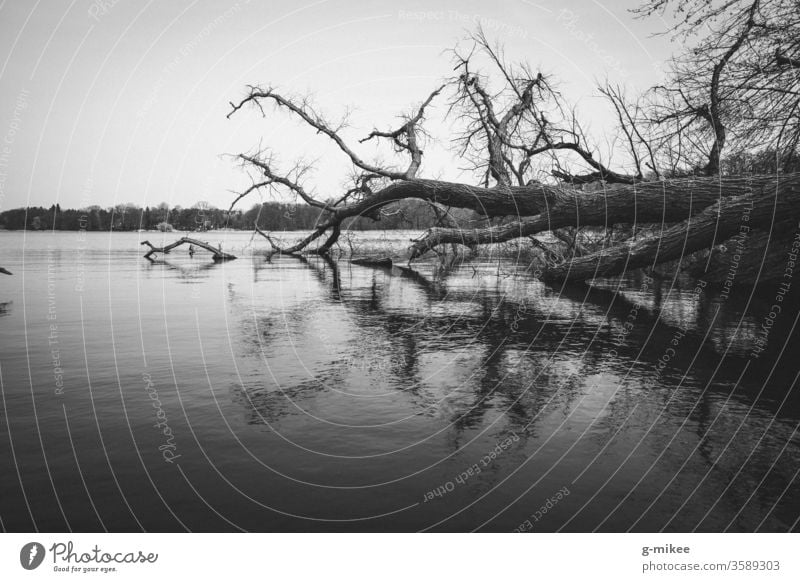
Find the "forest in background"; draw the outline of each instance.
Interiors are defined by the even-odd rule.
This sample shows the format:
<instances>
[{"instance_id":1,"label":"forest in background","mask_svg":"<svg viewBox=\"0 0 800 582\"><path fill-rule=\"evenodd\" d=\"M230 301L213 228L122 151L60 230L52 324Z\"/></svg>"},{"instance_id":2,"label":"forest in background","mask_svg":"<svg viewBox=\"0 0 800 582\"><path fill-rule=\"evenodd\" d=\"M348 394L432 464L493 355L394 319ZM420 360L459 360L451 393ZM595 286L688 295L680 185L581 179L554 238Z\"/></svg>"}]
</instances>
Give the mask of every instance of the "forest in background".
<instances>
[{"instance_id":1,"label":"forest in background","mask_svg":"<svg viewBox=\"0 0 800 582\"><path fill-rule=\"evenodd\" d=\"M57 203L48 208L38 206L8 210L0 213L0 229L13 230L57 230L118 231L155 230L204 231L221 229L252 230L256 223L261 230L271 231L290 230L310 230L316 227L322 215L319 209L302 204L271 201L254 205L248 211L220 209L201 202L187 208L176 207L170 208L165 202L155 206L142 207L132 204L122 204L107 208L96 206L80 209L62 209ZM381 214L377 220L363 216L351 218L346 227L352 230L387 230L410 229L419 230L431 227L436 221L436 215L426 203L415 200L408 200L400 204L389 214ZM479 218L471 211L461 211L459 218L467 224Z\"/></svg>"}]
</instances>

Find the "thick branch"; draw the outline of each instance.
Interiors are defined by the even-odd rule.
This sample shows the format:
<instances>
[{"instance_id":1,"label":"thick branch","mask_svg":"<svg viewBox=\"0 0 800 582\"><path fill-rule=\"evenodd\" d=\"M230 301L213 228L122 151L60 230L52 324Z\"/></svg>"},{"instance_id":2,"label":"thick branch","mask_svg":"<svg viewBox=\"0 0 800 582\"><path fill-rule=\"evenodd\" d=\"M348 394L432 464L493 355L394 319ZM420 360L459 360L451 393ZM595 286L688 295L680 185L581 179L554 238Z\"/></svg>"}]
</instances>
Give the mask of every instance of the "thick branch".
<instances>
[{"instance_id":1,"label":"thick branch","mask_svg":"<svg viewBox=\"0 0 800 582\"><path fill-rule=\"evenodd\" d=\"M493 226L476 229L469 229L436 227L428 229L419 239L415 240L409 249L410 255L409 259L413 260L421 256L439 246L449 244L458 244L470 247L486 244L496 244L549 230L553 227L548 216L539 215L534 217L524 219L499 226Z\"/></svg>"},{"instance_id":2,"label":"thick branch","mask_svg":"<svg viewBox=\"0 0 800 582\"><path fill-rule=\"evenodd\" d=\"M720 92L720 77L725 67L732 57L740 48L748 36L755 23L754 16L760 0L755 0L747 12L747 20L741 32L734 42L715 65L712 74L710 88L710 105L701 109L700 113L710 124L715 137L709 156L708 162L704 170L706 175L712 175L719 172L721 154L726 138L726 128L722 122L720 108L721 101Z\"/></svg>"},{"instance_id":3,"label":"thick branch","mask_svg":"<svg viewBox=\"0 0 800 582\"><path fill-rule=\"evenodd\" d=\"M574 152L580 156L587 164L596 170L595 172L578 175L569 174L554 169L551 173L554 177L562 180L578 184L583 183L588 183L602 180L608 183L625 184L632 184L637 181L637 177L618 173L608 168L596 160L591 152L585 149L577 143L571 142L558 142L556 143L548 141L546 145L535 148L525 148L525 153L530 157L549 151L564 150L569 150Z\"/></svg>"}]
</instances>

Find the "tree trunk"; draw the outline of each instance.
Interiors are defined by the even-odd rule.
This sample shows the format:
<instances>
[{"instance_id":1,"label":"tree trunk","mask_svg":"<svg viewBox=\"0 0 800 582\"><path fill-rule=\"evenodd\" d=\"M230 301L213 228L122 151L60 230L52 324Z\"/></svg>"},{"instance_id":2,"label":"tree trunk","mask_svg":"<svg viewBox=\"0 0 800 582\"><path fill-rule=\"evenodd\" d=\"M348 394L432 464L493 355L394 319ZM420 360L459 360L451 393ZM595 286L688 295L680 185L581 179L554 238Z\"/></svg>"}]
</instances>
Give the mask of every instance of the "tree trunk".
<instances>
[{"instance_id":1,"label":"tree trunk","mask_svg":"<svg viewBox=\"0 0 800 582\"><path fill-rule=\"evenodd\" d=\"M568 226L592 226L607 227L621 223L637 225L652 223L665 224L683 221L702 212L710 206L730 198L768 198L770 194L797 192L800 176L793 175L777 179L773 177L736 177L687 179L626 185L613 185L596 192L586 193L579 190L537 186L541 214L502 225L478 229L434 228L427 230L419 240L415 241L410 250L413 260L439 245L453 243L469 246L498 243ZM791 211L800 217L800 200L796 208ZM616 251L626 251L627 247L622 247ZM717 242L722 242L723 238L717 238Z\"/></svg>"},{"instance_id":2,"label":"tree trunk","mask_svg":"<svg viewBox=\"0 0 800 582\"><path fill-rule=\"evenodd\" d=\"M800 215L800 185L796 179L782 184L774 196L741 196L730 199L722 199L718 203L707 208L700 214L668 228L659 235L627 245L618 245L568 261L547 270L544 277L550 280L581 280L618 275L626 271L644 267L652 267L666 261L683 258L701 249L709 249L734 236L738 239L733 243L742 249L753 228L769 230L779 222L792 221L796 224Z\"/></svg>"}]
</instances>

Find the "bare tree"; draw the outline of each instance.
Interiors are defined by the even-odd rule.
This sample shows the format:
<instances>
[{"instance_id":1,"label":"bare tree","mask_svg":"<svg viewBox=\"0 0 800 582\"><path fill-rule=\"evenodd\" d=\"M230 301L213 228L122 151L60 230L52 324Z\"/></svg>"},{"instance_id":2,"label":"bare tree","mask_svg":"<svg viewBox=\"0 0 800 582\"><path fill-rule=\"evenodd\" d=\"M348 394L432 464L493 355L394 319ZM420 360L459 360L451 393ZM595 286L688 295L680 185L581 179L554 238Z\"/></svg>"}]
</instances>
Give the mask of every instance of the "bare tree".
<instances>
[{"instance_id":1,"label":"bare tree","mask_svg":"<svg viewBox=\"0 0 800 582\"><path fill-rule=\"evenodd\" d=\"M749 148L765 139L784 156L796 151L798 135L796 77L792 77L798 56L798 36L782 37L797 24L798 14L789 15L789 0L770 3L726 1L718 6L699 1L677 0L678 7L686 16L672 33L697 36L702 19L716 18L717 28L701 38L689 54L673 63L672 81L632 100L622 87L608 83L600 89L618 119L617 129L626 157L618 170L609 166L586 134L574 109L563 99L554 80L524 64L508 63L501 48L491 44L480 30L452 52L455 72L401 119L397 127L371 130L358 144L385 139L395 156L387 162L371 162L343 137L347 119L332 123L307 99L291 97L270 87L250 86L244 98L232 104L229 117L250 106L265 116L284 111L336 146L351 170L352 184L341 191L319 197L308 183L308 166L298 165L282 171L268 147L236 156L253 177L253 184L237 195L234 204L252 192L266 189L288 193L321 212L315 230L294 245L283 247L261 230L275 252L328 254L339 238L344 220L361 215L377 219L392 205L404 199L424 200L435 209L439 225L427 230L409 249L409 261L446 244L483 245L552 231L574 251L577 231L587 226L606 230L621 224L633 227L656 224L662 235L641 240L605 237L601 248L583 253L551 254L543 276L555 279L581 279L619 274L626 269L649 266L715 247L738 232L743 212L749 217L748 228L769 229L777 216L785 222L800 219L800 176L719 176L726 147ZM424 178L425 119L437 106L457 129L451 138L452 152L466 163L474 182L460 183ZM448 208L471 209L489 221L485 225L466 229L447 219ZM640 10L642 16L671 8L672 2L655 0ZM590 190L580 186L595 183Z\"/></svg>"},{"instance_id":2,"label":"bare tree","mask_svg":"<svg viewBox=\"0 0 800 582\"><path fill-rule=\"evenodd\" d=\"M653 0L637 11L642 16L668 12L676 21L675 27L668 32L690 48L673 60L667 82L654 88L652 92L651 122L661 127L662 148L674 152L683 146L682 156L700 161L699 153L706 152L705 162L696 169L709 176L720 172L723 152L756 151L771 148L777 153L780 168L787 169L796 160L800 134L800 6L796 0L727 0L721 1Z\"/></svg>"}]
</instances>

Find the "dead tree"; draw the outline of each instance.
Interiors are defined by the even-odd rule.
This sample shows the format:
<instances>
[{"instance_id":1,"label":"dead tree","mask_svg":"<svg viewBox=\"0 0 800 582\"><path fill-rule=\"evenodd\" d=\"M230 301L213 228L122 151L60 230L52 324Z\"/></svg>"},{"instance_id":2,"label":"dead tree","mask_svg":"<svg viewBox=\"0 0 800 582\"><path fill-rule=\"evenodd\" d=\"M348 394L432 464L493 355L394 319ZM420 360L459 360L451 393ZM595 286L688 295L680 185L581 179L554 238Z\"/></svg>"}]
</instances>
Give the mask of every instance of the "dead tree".
<instances>
[{"instance_id":1,"label":"dead tree","mask_svg":"<svg viewBox=\"0 0 800 582\"><path fill-rule=\"evenodd\" d=\"M643 18L658 13L670 12L677 25L668 32L688 48L670 63L666 83L655 86L648 96L652 105L648 118L656 130L662 151L674 153L684 147L683 155L692 157L697 169L708 175L720 173L723 153L773 151L777 162L776 169L786 171L795 166L800 139L800 13L796 0L728 0L721 2L651 0L638 10Z\"/></svg>"},{"instance_id":2,"label":"dead tree","mask_svg":"<svg viewBox=\"0 0 800 582\"><path fill-rule=\"evenodd\" d=\"M769 230L776 218L785 223L800 221L800 195L797 175L722 175L725 150L752 147L765 137L784 158L796 154L800 131L800 93L794 68L800 58L799 35L785 36L787 30L798 31L799 16L791 11L792 0L729 1L719 10L699 1L678 3L696 17L715 17L723 23L718 32L700 40L690 54L674 63L669 83L631 101L622 87L609 84L599 90L613 108L626 157L621 165L612 169L584 130L574 109L566 103L552 79L523 65L513 65L480 31L453 52L455 74L441 83L393 129L373 129L355 145L348 142L346 122L331 123L308 100L289 96L270 87L249 86L246 96L231 105L229 117L250 106L266 116L270 110L285 112L337 147L352 172L352 186L320 197L308 184L308 166L299 165L282 172L269 148L235 156L254 180L232 203L255 191L286 192L320 211L315 229L296 244L282 246L262 231L274 252L328 254L339 238L345 220L360 216L378 219L393 204L406 199L427 201L444 217L448 208L470 209L485 221L471 229L442 220L411 243L409 259L414 260L443 245L460 244L472 247L553 232L573 250L579 230L588 227L607 231L624 224L632 235L643 226L651 233L647 238L604 237L611 245L580 253L549 253L561 262L548 262L542 271L547 279L583 279L621 274L625 269L652 266L700 251L712 251L740 232L744 210L753 217L747 228ZM475 179L465 183L423 178L426 116L438 106L457 129L451 140L453 152ZM390 163L370 161L359 149L369 142L388 143L395 157ZM644 16L670 7L670 0L655 0L642 9ZM688 18L673 32L690 36L697 31L696 21Z\"/></svg>"}]
</instances>

